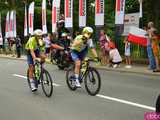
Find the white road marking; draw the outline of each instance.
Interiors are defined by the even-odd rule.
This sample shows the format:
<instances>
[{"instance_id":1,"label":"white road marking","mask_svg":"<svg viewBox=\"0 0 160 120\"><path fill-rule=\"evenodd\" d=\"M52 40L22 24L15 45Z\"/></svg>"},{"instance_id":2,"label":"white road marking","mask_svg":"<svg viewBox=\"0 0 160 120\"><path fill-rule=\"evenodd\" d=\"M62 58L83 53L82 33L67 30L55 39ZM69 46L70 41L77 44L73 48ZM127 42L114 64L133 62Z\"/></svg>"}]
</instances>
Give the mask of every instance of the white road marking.
<instances>
[{"instance_id":1,"label":"white road marking","mask_svg":"<svg viewBox=\"0 0 160 120\"><path fill-rule=\"evenodd\" d=\"M95 95L98 97L109 100L121 103L126 104L131 106L135 106L136 107L150 110L155 111L155 108L150 106L144 105L137 103L132 102L120 99L111 97L98 94L99 95Z\"/></svg>"},{"instance_id":2,"label":"white road marking","mask_svg":"<svg viewBox=\"0 0 160 120\"><path fill-rule=\"evenodd\" d=\"M145 109L155 111L155 108L153 107L141 104L128 101L116 98L102 95L100 94L99 94L95 96L97 96L97 97L112 101L114 101L120 103L126 104L132 106ZM22 78L27 79L27 77L25 76L20 75L16 74L13 74L13 76ZM61 86L61 85L53 83L53 85L59 87L57 86Z\"/></svg>"},{"instance_id":3,"label":"white road marking","mask_svg":"<svg viewBox=\"0 0 160 120\"><path fill-rule=\"evenodd\" d=\"M27 79L27 77L22 75L14 74L13 75L13 76L22 78ZM62 85L54 83L53 82L53 86L54 86L58 87Z\"/></svg>"}]
</instances>

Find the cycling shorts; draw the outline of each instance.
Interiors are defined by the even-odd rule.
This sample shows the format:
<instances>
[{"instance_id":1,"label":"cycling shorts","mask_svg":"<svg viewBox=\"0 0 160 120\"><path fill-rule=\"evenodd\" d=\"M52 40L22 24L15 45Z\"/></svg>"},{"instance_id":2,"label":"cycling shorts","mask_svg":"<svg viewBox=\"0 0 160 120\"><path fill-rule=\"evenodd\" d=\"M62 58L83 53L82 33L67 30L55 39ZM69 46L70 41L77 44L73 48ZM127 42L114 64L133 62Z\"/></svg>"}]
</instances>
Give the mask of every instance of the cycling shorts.
<instances>
[{"instance_id":1,"label":"cycling shorts","mask_svg":"<svg viewBox=\"0 0 160 120\"><path fill-rule=\"evenodd\" d=\"M32 56L30 52L30 50L28 50L27 53L27 61L28 65L33 65L34 63ZM41 50L37 49L35 50L34 51L34 52L37 58L38 56L39 58L40 52L40 51Z\"/></svg>"},{"instance_id":2,"label":"cycling shorts","mask_svg":"<svg viewBox=\"0 0 160 120\"><path fill-rule=\"evenodd\" d=\"M73 61L79 60L84 61L82 60L86 57L88 50L87 48L85 49L84 50L80 52L73 50L71 52L71 56Z\"/></svg>"}]
</instances>

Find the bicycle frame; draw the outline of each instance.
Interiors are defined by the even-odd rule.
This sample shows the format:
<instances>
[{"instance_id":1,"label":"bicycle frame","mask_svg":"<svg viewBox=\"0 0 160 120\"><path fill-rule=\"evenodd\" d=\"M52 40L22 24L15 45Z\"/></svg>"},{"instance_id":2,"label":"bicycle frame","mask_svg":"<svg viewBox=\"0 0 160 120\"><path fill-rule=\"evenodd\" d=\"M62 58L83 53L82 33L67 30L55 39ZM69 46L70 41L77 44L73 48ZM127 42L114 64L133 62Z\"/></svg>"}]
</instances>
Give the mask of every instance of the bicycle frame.
<instances>
[{"instance_id":1,"label":"bicycle frame","mask_svg":"<svg viewBox=\"0 0 160 120\"><path fill-rule=\"evenodd\" d=\"M41 64L44 64L38 61L36 61L34 65L34 72L35 76L34 76L36 80L37 80L39 81L41 77L41 75L43 71L43 65ZM38 76L38 79L36 77L36 72L35 74L36 69L36 65L38 69L40 69L40 72ZM40 68L38 68L38 67L39 67Z\"/></svg>"},{"instance_id":2,"label":"bicycle frame","mask_svg":"<svg viewBox=\"0 0 160 120\"><path fill-rule=\"evenodd\" d=\"M90 66L90 61L92 60L85 60L87 61L83 61L88 63L87 64L86 67L87 65L85 72L83 74L80 70L80 82L84 82L83 81L89 70ZM84 64L83 62L82 64L81 66Z\"/></svg>"}]
</instances>

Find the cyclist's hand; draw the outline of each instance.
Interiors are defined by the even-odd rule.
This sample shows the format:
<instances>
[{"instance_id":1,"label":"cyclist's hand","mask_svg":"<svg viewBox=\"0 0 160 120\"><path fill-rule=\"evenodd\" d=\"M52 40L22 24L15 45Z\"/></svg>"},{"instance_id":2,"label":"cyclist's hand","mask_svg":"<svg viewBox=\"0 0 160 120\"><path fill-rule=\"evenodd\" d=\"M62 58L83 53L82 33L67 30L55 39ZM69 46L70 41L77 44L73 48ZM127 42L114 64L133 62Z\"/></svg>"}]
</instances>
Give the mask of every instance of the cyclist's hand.
<instances>
[{"instance_id":1,"label":"cyclist's hand","mask_svg":"<svg viewBox=\"0 0 160 120\"><path fill-rule=\"evenodd\" d=\"M99 57L95 57L94 60L96 62L100 62L100 61Z\"/></svg>"},{"instance_id":2,"label":"cyclist's hand","mask_svg":"<svg viewBox=\"0 0 160 120\"><path fill-rule=\"evenodd\" d=\"M35 57L34 62L41 62L41 59L40 58L36 58Z\"/></svg>"}]
</instances>

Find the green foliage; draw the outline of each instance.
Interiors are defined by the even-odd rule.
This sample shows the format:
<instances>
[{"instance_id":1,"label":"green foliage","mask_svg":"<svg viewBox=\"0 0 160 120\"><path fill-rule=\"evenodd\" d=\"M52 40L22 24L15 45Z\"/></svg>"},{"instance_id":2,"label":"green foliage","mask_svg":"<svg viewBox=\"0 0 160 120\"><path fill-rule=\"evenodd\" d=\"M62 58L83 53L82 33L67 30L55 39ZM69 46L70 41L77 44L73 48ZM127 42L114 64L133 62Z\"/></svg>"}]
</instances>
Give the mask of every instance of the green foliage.
<instances>
[{"instance_id":1,"label":"green foliage","mask_svg":"<svg viewBox=\"0 0 160 120\"><path fill-rule=\"evenodd\" d=\"M8 0L8 4L5 4L5 0L1 0L0 5L0 10L2 14L3 31L4 29L4 25L5 21L4 19L6 15L7 11L11 10L13 9L17 11L18 33L21 34L23 34L23 30L24 10L24 0ZM143 5L143 9L144 13L143 14L143 24L146 25L148 21L154 21L156 25L160 32L160 10L159 12L160 6L160 1L158 0L144 0ZM115 24L114 25L115 15L115 6L116 0L104 0L105 2L105 24L104 28L107 33L108 34L113 38L114 38ZM35 1L35 28L41 28L41 1L43 0L26 0L28 5L33 1ZM87 0L87 25L91 26L95 28L94 23L94 17L95 19L94 11L95 13L94 7L91 6L91 3L94 3L95 0ZM139 10L139 4L138 0L126 0L126 13L138 12ZM74 0L74 30L78 30L79 29L78 24L78 16L79 0ZM47 5L47 23L49 31L51 32L51 10L52 10L51 6ZM61 13L64 13L64 0L61 0Z\"/></svg>"}]
</instances>

